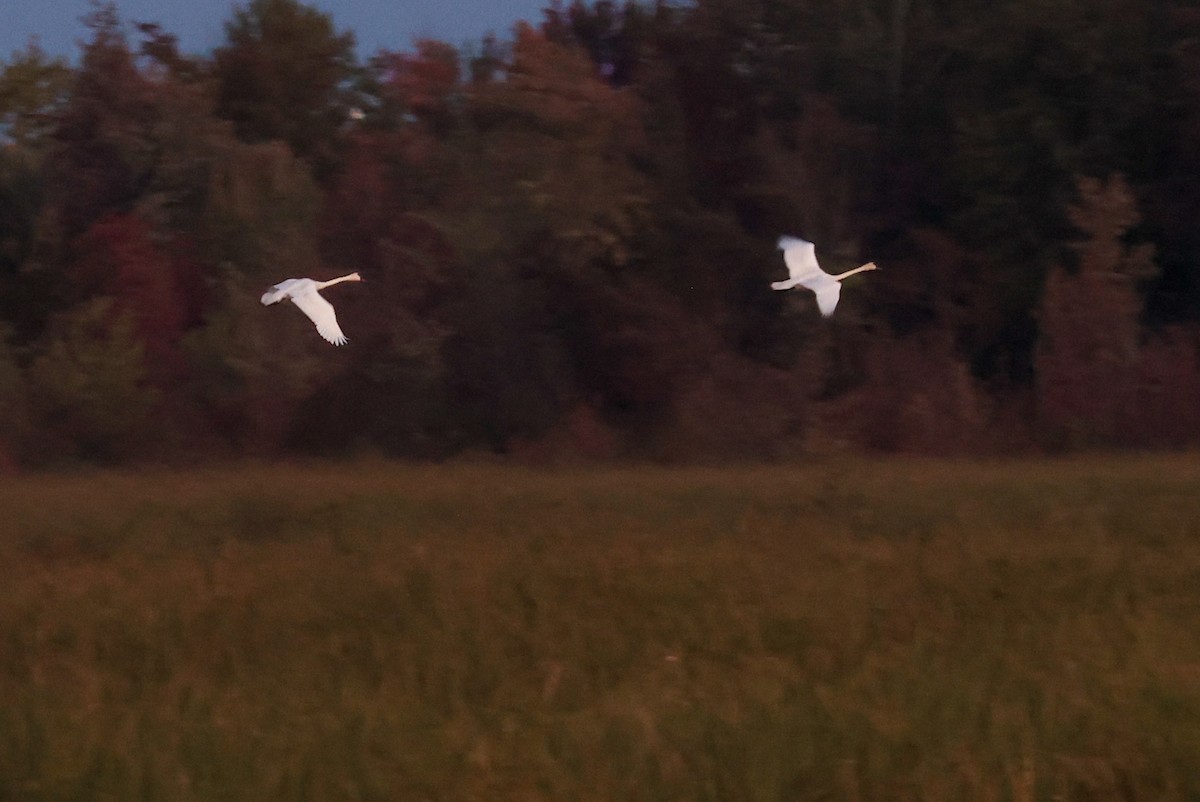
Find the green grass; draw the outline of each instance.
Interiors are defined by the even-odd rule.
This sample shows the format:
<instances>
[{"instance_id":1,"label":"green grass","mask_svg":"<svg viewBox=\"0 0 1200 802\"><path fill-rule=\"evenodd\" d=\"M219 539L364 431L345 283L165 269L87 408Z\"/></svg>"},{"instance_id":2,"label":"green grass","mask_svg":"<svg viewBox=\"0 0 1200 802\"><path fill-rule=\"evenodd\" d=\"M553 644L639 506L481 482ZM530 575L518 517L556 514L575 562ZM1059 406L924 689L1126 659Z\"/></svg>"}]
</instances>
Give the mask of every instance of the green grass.
<instances>
[{"instance_id":1,"label":"green grass","mask_svg":"<svg viewBox=\"0 0 1200 802\"><path fill-rule=\"evenodd\" d=\"M0 489L0 801L91 800L1200 800L1200 459L1174 458L1032 463L838 462L803 467L526 469L491 466L244 466L221 470L15 478Z\"/></svg>"}]
</instances>

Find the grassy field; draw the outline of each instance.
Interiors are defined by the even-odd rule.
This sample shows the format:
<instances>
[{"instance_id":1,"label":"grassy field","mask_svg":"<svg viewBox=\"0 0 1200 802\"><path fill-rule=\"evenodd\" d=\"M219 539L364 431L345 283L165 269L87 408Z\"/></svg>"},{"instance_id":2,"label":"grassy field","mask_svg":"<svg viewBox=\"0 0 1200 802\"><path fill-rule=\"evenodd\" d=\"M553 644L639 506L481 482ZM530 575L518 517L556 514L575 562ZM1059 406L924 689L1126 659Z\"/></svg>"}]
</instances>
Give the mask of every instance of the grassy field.
<instances>
[{"instance_id":1,"label":"grassy field","mask_svg":"<svg viewBox=\"0 0 1200 802\"><path fill-rule=\"evenodd\" d=\"M526 469L492 466L246 466L220 470L7 479L0 495L0 802L44 800L1007 800L1200 800L1200 459L1176 457L1030 463L830 462L806 467Z\"/></svg>"}]
</instances>

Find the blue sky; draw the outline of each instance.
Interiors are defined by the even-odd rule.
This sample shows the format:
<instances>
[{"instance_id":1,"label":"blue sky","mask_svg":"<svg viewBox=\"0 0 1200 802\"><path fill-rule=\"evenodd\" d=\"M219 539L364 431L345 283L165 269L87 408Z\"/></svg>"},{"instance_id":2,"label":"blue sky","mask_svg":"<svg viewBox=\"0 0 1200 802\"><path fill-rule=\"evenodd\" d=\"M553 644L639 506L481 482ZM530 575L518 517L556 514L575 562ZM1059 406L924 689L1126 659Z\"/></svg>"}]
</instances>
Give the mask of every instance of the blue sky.
<instances>
[{"instance_id":1,"label":"blue sky","mask_svg":"<svg viewBox=\"0 0 1200 802\"><path fill-rule=\"evenodd\" d=\"M476 42L490 30L502 39L510 39L512 28L518 20L541 21L541 11L549 0L348 0L311 0L307 3L331 15L338 30L354 32L360 56L369 55L384 47L395 50L409 50L414 37L437 38L456 46ZM81 19L92 8L87 0L0 0L0 60L7 61L15 50L23 48L32 34L37 36L43 49L54 55L76 58L78 41L86 37ZM205 53L223 41L223 23L232 16L235 0L117 0L122 20L159 22L167 32L177 35L184 52Z\"/></svg>"}]
</instances>

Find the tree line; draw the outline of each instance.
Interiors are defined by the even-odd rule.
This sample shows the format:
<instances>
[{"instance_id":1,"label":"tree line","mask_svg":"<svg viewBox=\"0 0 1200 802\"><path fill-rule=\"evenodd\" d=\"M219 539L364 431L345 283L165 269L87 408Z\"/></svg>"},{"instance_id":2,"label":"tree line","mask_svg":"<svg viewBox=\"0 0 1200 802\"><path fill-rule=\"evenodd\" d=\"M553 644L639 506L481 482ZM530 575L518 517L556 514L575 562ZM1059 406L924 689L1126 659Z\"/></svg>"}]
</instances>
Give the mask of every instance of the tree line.
<instances>
[{"instance_id":1,"label":"tree line","mask_svg":"<svg viewBox=\"0 0 1200 802\"><path fill-rule=\"evenodd\" d=\"M77 64L50 57L33 42L0 66L0 464L17 466L364 452L427 460L480 451L531 458L790 459L839 450L960 454L1109 447L1184 447L1200 442L1200 179L1200 14L1188 0L1011 0L699 0L693 3L549 2L541 19L460 47L428 39L358 58L352 34L298 0L250 0L226 22L223 42L208 54L181 53L176 37L153 22L125 21L114 4L94 4ZM784 232L812 240L830 271L873 259L883 268L848 287L834 318L820 319L810 295L769 290L786 273L774 240ZM354 270L366 280L334 298L350 346L331 349L297 311L259 306L262 289L287 277L327 278Z\"/></svg>"}]
</instances>

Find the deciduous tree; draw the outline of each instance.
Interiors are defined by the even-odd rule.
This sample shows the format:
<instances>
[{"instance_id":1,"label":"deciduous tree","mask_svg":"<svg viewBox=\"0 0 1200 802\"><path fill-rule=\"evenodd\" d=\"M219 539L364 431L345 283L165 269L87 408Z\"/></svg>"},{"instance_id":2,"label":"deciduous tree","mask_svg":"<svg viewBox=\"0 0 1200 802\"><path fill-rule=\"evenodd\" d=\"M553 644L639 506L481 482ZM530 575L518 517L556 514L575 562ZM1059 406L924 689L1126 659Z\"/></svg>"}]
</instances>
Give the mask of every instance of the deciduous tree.
<instances>
[{"instance_id":1,"label":"deciduous tree","mask_svg":"<svg viewBox=\"0 0 1200 802\"><path fill-rule=\"evenodd\" d=\"M1086 238L1076 245L1078 268L1072 273L1060 266L1053 269L1046 283L1039 314L1040 334L1037 353L1037 391L1040 421L1061 444L1076 445L1112 443L1120 440L1122 416L1129 412L1135 395L1141 331L1142 300L1137 283L1155 274L1152 246L1128 246L1123 238L1139 219L1135 201L1126 181L1119 174L1104 181L1085 177L1079 181L1080 203L1069 210L1072 221Z\"/></svg>"},{"instance_id":2,"label":"deciduous tree","mask_svg":"<svg viewBox=\"0 0 1200 802\"><path fill-rule=\"evenodd\" d=\"M234 122L239 137L252 144L277 139L286 142L297 155L311 160L322 174L328 171L335 154L338 132L349 116L343 92L354 71L353 33L336 31L330 16L297 0L251 0L247 5L237 7L231 20L226 24L226 42L215 50L213 61L218 84L217 114Z\"/></svg>"},{"instance_id":3,"label":"deciduous tree","mask_svg":"<svg viewBox=\"0 0 1200 802\"><path fill-rule=\"evenodd\" d=\"M72 76L71 71L64 59L49 57L36 41L32 39L25 49L14 53L0 71L0 142L7 141L23 151L34 153L42 151L47 145L48 136L53 126L53 114L66 98Z\"/></svg>"}]
</instances>

